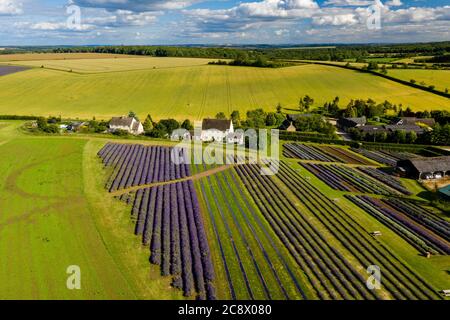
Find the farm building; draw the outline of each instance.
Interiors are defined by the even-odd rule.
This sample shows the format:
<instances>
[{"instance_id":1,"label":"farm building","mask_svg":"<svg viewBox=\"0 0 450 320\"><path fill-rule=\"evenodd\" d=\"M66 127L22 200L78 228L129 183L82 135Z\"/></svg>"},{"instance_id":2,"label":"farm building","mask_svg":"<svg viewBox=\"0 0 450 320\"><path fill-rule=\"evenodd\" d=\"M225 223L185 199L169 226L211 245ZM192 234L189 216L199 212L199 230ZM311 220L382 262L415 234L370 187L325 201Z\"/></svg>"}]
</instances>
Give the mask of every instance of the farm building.
<instances>
[{"instance_id":1,"label":"farm building","mask_svg":"<svg viewBox=\"0 0 450 320\"><path fill-rule=\"evenodd\" d=\"M77 132L75 131L79 131L79 129L83 126L87 124L84 122L73 122L68 125L67 125L66 129L70 131Z\"/></svg>"},{"instance_id":2,"label":"farm building","mask_svg":"<svg viewBox=\"0 0 450 320\"><path fill-rule=\"evenodd\" d=\"M408 177L419 180L440 179L446 176L450 176L450 156L441 156L443 157L419 158L415 158L411 159L401 160L397 162L397 171L402 172Z\"/></svg>"},{"instance_id":3,"label":"farm building","mask_svg":"<svg viewBox=\"0 0 450 320\"><path fill-rule=\"evenodd\" d=\"M120 117L113 117L109 125L110 131L113 132L119 130L123 130L136 135L144 133L144 129L142 123L134 118L135 117L127 117L124 116Z\"/></svg>"},{"instance_id":4,"label":"farm building","mask_svg":"<svg viewBox=\"0 0 450 320\"><path fill-rule=\"evenodd\" d=\"M420 135L424 133L424 129L421 127L417 125L366 125L364 126L358 127L359 130L367 134L371 134L383 132L391 133L393 132L402 130L406 132L414 132L418 135Z\"/></svg>"},{"instance_id":5,"label":"farm building","mask_svg":"<svg viewBox=\"0 0 450 320\"><path fill-rule=\"evenodd\" d=\"M288 114L287 113L286 118L281 125L280 124L279 130L283 130L292 132L296 131L296 128L294 124L297 119L302 118L308 118L312 116L314 114L306 113L304 114Z\"/></svg>"},{"instance_id":6,"label":"farm building","mask_svg":"<svg viewBox=\"0 0 450 320\"><path fill-rule=\"evenodd\" d=\"M348 128L362 127L366 125L367 121L366 117L364 115L363 117L351 118L341 118L337 120L337 126L342 129L345 130L350 129Z\"/></svg>"},{"instance_id":7,"label":"farm building","mask_svg":"<svg viewBox=\"0 0 450 320\"><path fill-rule=\"evenodd\" d=\"M435 122L434 118L425 118L407 117L402 117L393 121L392 124L397 125L416 125L423 124L431 127L432 126L436 123Z\"/></svg>"},{"instance_id":8,"label":"farm building","mask_svg":"<svg viewBox=\"0 0 450 320\"><path fill-rule=\"evenodd\" d=\"M231 143L244 144L244 135L242 134L235 133L233 124L231 120L213 119L204 119L202 123L202 127L200 139L205 142L213 141L217 141Z\"/></svg>"}]
</instances>

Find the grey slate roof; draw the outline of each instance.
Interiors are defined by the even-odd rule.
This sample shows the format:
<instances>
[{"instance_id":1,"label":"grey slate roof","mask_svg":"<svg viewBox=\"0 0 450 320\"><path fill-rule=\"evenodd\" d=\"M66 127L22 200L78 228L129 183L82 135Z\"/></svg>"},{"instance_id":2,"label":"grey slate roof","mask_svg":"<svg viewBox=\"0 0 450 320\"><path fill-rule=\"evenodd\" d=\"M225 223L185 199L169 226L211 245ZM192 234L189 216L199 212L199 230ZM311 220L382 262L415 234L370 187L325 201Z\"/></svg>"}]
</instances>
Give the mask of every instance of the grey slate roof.
<instances>
[{"instance_id":1,"label":"grey slate roof","mask_svg":"<svg viewBox=\"0 0 450 320\"><path fill-rule=\"evenodd\" d=\"M214 129L225 132L226 130L230 129L231 124L231 120L213 119L204 119L202 123L202 130L209 130Z\"/></svg>"},{"instance_id":2,"label":"grey slate roof","mask_svg":"<svg viewBox=\"0 0 450 320\"><path fill-rule=\"evenodd\" d=\"M441 157L437 157L423 158L425 157L411 159L407 160L406 161L411 163L418 171L423 173L426 172L433 172L442 171L445 173L446 171L450 171L450 156L443 156Z\"/></svg>"},{"instance_id":3,"label":"grey slate roof","mask_svg":"<svg viewBox=\"0 0 450 320\"><path fill-rule=\"evenodd\" d=\"M356 125L365 125L367 122L367 120L365 116L361 117L351 118L345 118L346 120L355 124Z\"/></svg>"},{"instance_id":4,"label":"grey slate roof","mask_svg":"<svg viewBox=\"0 0 450 320\"><path fill-rule=\"evenodd\" d=\"M429 126L433 126L435 123L435 122L434 118L426 118L408 117L403 117L399 118L392 123L397 124L401 121L402 125L415 125L418 123L422 123Z\"/></svg>"},{"instance_id":5,"label":"grey slate roof","mask_svg":"<svg viewBox=\"0 0 450 320\"><path fill-rule=\"evenodd\" d=\"M130 127L132 123L133 119L132 117L113 117L111 121L110 122L110 126L125 126Z\"/></svg>"},{"instance_id":6,"label":"grey slate roof","mask_svg":"<svg viewBox=\"0 0 450 320\"><path fill-rule=\"evenodd\" d=\"M407 132L409 132L413 131L418 134L419 134L423 133L424 129L419 126L415 125L385 125L385 127L387 130L396 131L403 130Z\"/></svg>"}]
</instances>

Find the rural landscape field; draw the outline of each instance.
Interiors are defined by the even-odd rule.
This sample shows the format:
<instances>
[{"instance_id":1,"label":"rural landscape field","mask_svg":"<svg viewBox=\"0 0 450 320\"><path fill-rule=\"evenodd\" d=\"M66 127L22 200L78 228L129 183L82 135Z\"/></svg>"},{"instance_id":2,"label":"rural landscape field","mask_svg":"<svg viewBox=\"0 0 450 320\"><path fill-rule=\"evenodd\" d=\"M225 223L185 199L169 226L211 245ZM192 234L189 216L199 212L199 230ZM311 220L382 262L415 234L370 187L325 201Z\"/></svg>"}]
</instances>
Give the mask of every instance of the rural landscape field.
<instances>
[{"instance_id":1,"label":"rural landscape field","mask_svg":"<svg viewBox=\"0 0 450 320\"><path fill-rule=\"evenodd\" d=\"M437 110L450 108L450 104L448 99L371 75L329 66L307 64L277 69L271 69L244 67L238 69L228 66L207 65L208 59L164 58L132 58L82 59L19 61L20 57L15 56L15 60L6 64L28 66L33 68L0 79L0 113L7 113L11 109L21 115L43 115L41 110L45 110L45 115L87 118L93 117L106 119L134 110L139 116L144 117L150 112L158 118L167 118L199 120L206 117L213 117L219 112L231 113L235 108L243 112L260 107L270 112L279 104L287 108L296 109L300 94L307 94L315 98L318 104L322 104L339 95L343 106L352 99L366 99L371 98L379 102L387 100L417 110ZM46 97L40 101L35 101L36 95ZM437 81L438 85L444 85L441 81Z\"/></svg>"},{"instance_id":2,"label":"rural landscape field","mask_svg":"<svg viewBox=\"0 0 450 320\"><path fill-rule=\"evenodd\" d=\"M223 315L268 317L284 311L305 313L310 304L317 314L342 306L366 306L361 301L377 301L368 311L384 312L385 301L408 301L407 306L435 312L438 306L447 306L450 296L450 77L449 7L442 1L417 1L235 0L219 2L181 1L38 0L34 1L0 0L0 300L145 300L146 312L200 319ZM120 305L121 312L135 312L139 307ZM365 316L354 308L350 313Z\"/></svg>"}]
</instances>

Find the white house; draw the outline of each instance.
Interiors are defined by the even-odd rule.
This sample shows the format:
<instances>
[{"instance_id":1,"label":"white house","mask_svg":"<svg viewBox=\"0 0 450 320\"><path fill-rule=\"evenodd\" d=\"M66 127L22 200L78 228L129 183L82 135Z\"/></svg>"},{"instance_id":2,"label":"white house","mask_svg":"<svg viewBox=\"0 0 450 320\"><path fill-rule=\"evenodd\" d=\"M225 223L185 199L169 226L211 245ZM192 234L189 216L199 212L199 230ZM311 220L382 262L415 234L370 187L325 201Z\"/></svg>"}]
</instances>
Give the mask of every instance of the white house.
<instances>
[{"instance_id":1,"label":"white house","mask_svg":"<svg viewBox=\"0 0 450 320\"><path fill-rule=\"evenodd\" d=\"M135 117L127 117L123 116L121 117L113 117L109 125L110 131L113 132L119 130L124 130L132 134L138 135L144 133L144 129L142 123L134 118Z\"/></svg>"},{"instance_id":2,"label":"white house","mask_svg":"<svg viewBox=\"0 0 450 320\"><path fill-rule=\"evenodd\" d=\"M233 124L231 120L213 119L204 119L202 123L202 128L201 133L200 140L205 142L216 141L230 143L244 144L244 134L240 132L235 132Z\"/></svg>"}]
</instances>

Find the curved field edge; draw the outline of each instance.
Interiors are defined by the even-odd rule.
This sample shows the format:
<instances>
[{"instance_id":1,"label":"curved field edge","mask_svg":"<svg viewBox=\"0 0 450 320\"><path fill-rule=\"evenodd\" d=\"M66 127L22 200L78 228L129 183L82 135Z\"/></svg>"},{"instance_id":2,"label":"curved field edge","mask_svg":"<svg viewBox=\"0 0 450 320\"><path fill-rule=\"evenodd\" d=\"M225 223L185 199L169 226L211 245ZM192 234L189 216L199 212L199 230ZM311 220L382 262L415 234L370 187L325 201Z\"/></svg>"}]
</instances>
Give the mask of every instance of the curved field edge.
<instances>
[{"instance_id":1,"label":"curved field edge","mask_svg":"<svg viewBox=\"0 0 450 320\"><path fill-rule=\"evenodd\" d=\"M94 222L83 190L82 169L82 161L83 149L86 141L80 140L54 139L49 140L21 138L11 140L0 147L3 155L0 164L1 177L0 181L1 193L0 205L2 213L0 224L1 231L0 244L2 255L0 259L0 296L4 299L129 299L137 297L115 265L102 240ZM66 270L71 264L81 267L81 290L68 290L66 284L68 276Z\"/></svg>"},{"instance_id":2,"label":"curved field edge","mask_svg":"<svg viewBox=\"0 0 450 320\"><path fill-rule=\"evenodd\" d=\"M13 110L20 115L62 115L66 117L109 119L110 117L128 113L131 109L143 119L149 113L156 119L171 117L181 120L187 118L196 120L232 109L239 109L242 115L248 110L260 107L272 111L278 103L287 108L296 109L299 97L306 94L312 96L318 105L331 100L336 96L340 96L341 106L345 106L350 99L366 99L371 98L378 102L387 100L398 105L409 106L415 110L450 109L450 100L436 95L372 75L330 66L310 65L273 69L205 65L141 71L128 71L100 74L81 74L42 69L32 69L0 78L0 114L8 114Z\"/></svg>"},{"instance_id":3,"label":"curved field edge","mask_svg":"<svg viewBox=\"0 0 450 320\"><path fill-rule=\"evenodd\" d=\"M115 261L116 265L126 279L136 295L140 299L183 299L182 293L174 289L170 285L171 281L170 277L161 277L158 266L151 265L148 260L149 254L149 249L143 246L141 241L134 234L134 226L130 218L130 207L108 195L104 189L105 173L100 161L98 160L97 153L104 145L106 141L95 141L91 140L86 145L84 152L84 174L86 178L84 182L86 195L92 208L93 217L107 249Z\"/></svg>"}]
</instances>

